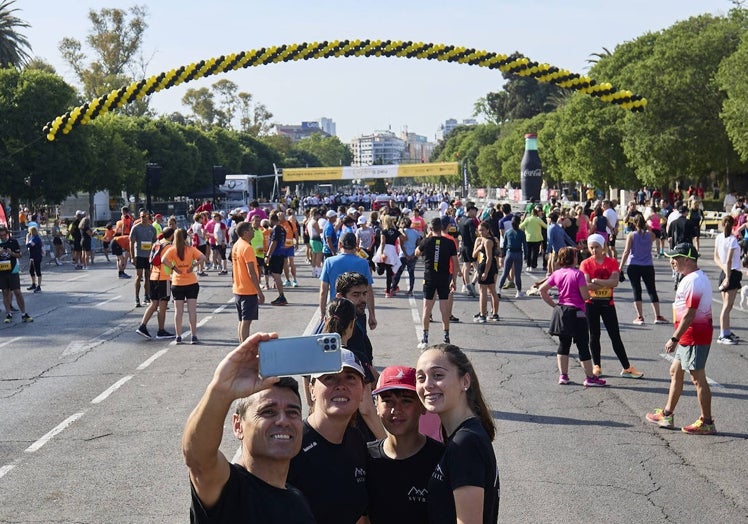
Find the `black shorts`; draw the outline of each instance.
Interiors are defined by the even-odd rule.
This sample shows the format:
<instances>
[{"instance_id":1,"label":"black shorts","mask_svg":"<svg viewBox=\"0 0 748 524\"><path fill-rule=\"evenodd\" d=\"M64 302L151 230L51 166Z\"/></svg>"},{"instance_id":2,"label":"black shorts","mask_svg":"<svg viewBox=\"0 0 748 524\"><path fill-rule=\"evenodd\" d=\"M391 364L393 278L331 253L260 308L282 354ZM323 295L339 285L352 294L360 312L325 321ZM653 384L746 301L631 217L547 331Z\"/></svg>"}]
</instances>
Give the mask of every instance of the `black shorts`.
<instances>
[{"instance_id":1,"label":"black shorts","mask_svg":"<svg viewBox=\"0 0 748 524\"><path fill-rule=\"evenodd\" d=\"M269 268L271 274L282 274L286 257L279 255L273 255L270 257Z\"/></svg>"},{"instance_id":2,"label":"black shorts","mask_svg":"<svg viewBox=\"0 0 748 524\"><path fill-rule=\"evenodd\" d=\"M124 254L124 251L118 242L117 243L116 241L111 244L112 248L112 254L116 256L120 256Z\"/></svg>"},{"instance_id":3,"label":"black shorts","mask_svg":"<svg viewBox=\"0 0 748 524\"><path fill-rule=\"evenodd\" d=\"M87 238L82 239L81 246L81 250L84 251L91 251L92 249L92 239L89 237L85 237Z\"/></svg>"},{"instance_id":4,"label":"black shorts","mask_svg":"<svg viewBox=\"0 0 748 524\"><path fill-rule=\"evenodd\" d=\"M175 301L177 300L196 299L198 298L199 288L199 283L192 284L183 286L178 286L172 285L171 289L172 291L172 296Z\"/></svg>"},{"instance_id":5,"label":"black shorts","mask_svg":"<svg viewBox=\"0 0 748 524\"><path fill-rule=\"evenodd\" d=\"M135 263L136 270L137 269L150 270L151 266L150 265L149 259L148 257L144 257L136 256Z\"/></svg>"},{"instance_id":6,"label":"black shorts","mask_svg":"<svg viewBox=\"0 0 748 524\"><path fill-rule=\"evenodd\" d=\"M204 244L196 246L199 251L204 255L207 255L207 252L208 244Z\"/></svg>"},{"instance_id":7,"label":"black shorts","mask_svg":"<svg viewBox=\"0 0 748 524\"><path fill-rule=\"evenodd\" d=\"M472 251L469 251L466 247L462 247L460 250L460 261L464 263L470 263L474 261L475 260L472 255Z\"/></svg>"},{"instance_id":8,"label":"black shorts","mask_svg":"<svg viewBox=\"0 0 748 524\"><path fill-rule=\"evenodd\" d=\"M720 289L720 291L728 291L741 288L742 273L738 270L731 270L730 275L728 287L725 289ZM719 286L725 278L725 274L721 271L720 273L718 285Z\"/></svg>"},{"instance_id":9,"label":"black shorts","mask_svg":"<svg viewBox=\"0 0 748 524\"><path fill-rule=\"evenodd\" d=\"M0 273L0 290L10 290L12 291L20 289L20 274L18 273L2 272L4 273Z\"/></svg>"},{"instance_id":10,"label":"black shorts","mask_svg":"<svg viewBox=\"0 0 748 524\"><path fill-rule=\"evenodd\" d=\"M258 295L235 295L235 303L239 321L256 320L258 319Z\"/></svg>"},{"instance_id":11,"label":"black shorts","mask_svg":"<svg viewBox=\"0 0 748 524\"><path fill-rule=\"evenodd\" d=\"M257 265L258 269L262 268L266 268L265 260L264 257L256 257ZM261 271L260 274L262 274Z\"/></svg>"},{"instance_id":12,"label":"black shorts","mask_svg":"<svg viewBox=\"0 0 748 524\"><path fill-rule=\"evenodd\" d=\"M436 294L440 300L445 300L449 298L450 291L451 275L448 276L435 279L436 280L423 280L423 289L424 299L429 300L433 300Z\"/></svg>"},{"instance_id":13,"label":"black shorts","mask_svg":"<svg viewBox=\"0 0 748 524\"><path fill-rule=\"evenodd\" d=\"M617 239L616 235L610 235L608 239L609 246L612 248L614 248L615 247L616 237Z\"/></svg>"},{"instance_id":14,"label":"black shorts","mask_svg":"<svg viewBox=\"0 0 748 524\"><path fill-rule=\"evenodd\" d=\"M102 241L102 245L104 249L108 249L109 248L111 243L109 242L104 241L103 243Z\"/></svg>"},{"instance_id":15,"label":"black shorts","mask_svg":"<svg viewBox=\"0 0 748 524\"><path fill-rule=\"evenodd\" d=\"M152 301L156 301L160 300L167 301L169 300L168 287L168 280L150 280L149 293L149 297Z\"/></svg>"}]
</instances>

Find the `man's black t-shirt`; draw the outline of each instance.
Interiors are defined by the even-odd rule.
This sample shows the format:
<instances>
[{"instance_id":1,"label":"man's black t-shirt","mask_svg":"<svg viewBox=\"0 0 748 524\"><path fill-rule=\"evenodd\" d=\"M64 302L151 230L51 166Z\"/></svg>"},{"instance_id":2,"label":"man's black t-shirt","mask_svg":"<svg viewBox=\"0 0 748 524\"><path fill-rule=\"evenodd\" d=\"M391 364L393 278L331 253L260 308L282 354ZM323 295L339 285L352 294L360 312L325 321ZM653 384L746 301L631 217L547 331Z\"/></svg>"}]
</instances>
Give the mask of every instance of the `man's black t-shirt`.
<instances>
[{"instance_id":1,"label":"man's black t-shirt","mask_svg":"<svg viewBox=\"0 0 748 524\"><path fill-rule=\"evenodd\" d=\"M427 501L429 522L433 524L454 524L456 520L456 512L453 491L459 487L468 486L482 487L484 491L483 524L497 523L500 493L499 484L499 475L494 452L489 437L477 417L471 417L461 424L446 443L446 449L428 484L428 494Z\"/></svg>"},{"instance_id":2,"label":"man's black t-shirt","mask_svg":"<svg viewBox=\"0 0 748 524\"><path fill-rule=\"evenodd\" d=\"M365 513L368 503L366 484L366 445L359 431L350 427L346 430L342 444L333 444L324 438L305 421L302 448L298 455L292 459L288 477L288 483L298 488L305 496L317 521L321 524L354 524Z\"/></svg>"},{"instance_id":3,"label":"man's black t-shirt","mask_svg":"<svg viewBox=\"0 0 748 524\"><path fill-rule=\"evenodd\" d=\"M191 497L190 522L194 524L243 523L255 524L286 523L307 524L316 522L307 502L299 490L289 485L284 490L266 483L237 464L230 464L230 476L217 503L210 509L205 509L191 484Z\"/></svg>"},{"instance_id":4,"label":"man's black t-shirt","mask_svg":"<svg viewBox=\"0 0 748 524\"><path fill-rule=\"evenodd\" d=\"M425 445L413 456L400 460L389 458L383 450L384 440L368 443L369 458L367 473L367 486L369 497L369 508L368 515L372 524L388 524L401 522L411 524L428 524L427 505L427 486L434 469L444 453L444 445L428 436Z\"/></svg>"},{"instance_id":5,"label":"man's black t-shirt","mask_svg":"<svg viewBox=\"0 0 748 524\"><path fill-rule=\"evenodd\" d=\"M423 240L419 248L424 257L424 280L431 280L440 277L448 276L450 274L449 267L450 261L452 257L457 255L455 244L452 240L441 236L430 236Z\"/></svg>"},{"instance_id":6,"label":"man's black t-shirt","mask_svg":"<svg viewBox=\"0 0 748 524\"><path fill-rule=\"evenodd\" d=\"M459 233L462 239L462 243L467 253L472 257L472 250L473 250L476 238L476 229L475 220L469 216L463 216L459 222Z\"/></svg>"},{"instance_id":7,"label":"man's black t-shirt","mask_svg":"<svg viewBox=\"0 0 748 524\"><path fill-rule=\"evenodd\" d=\"M0 255L0 272L7 273L13 272L18 262L18 259L9 255ZM6 249L13 253L20 253L20 246L16 239L10 237L4 242L0 243L0 250Z\"/></svg>"}]
</instances>

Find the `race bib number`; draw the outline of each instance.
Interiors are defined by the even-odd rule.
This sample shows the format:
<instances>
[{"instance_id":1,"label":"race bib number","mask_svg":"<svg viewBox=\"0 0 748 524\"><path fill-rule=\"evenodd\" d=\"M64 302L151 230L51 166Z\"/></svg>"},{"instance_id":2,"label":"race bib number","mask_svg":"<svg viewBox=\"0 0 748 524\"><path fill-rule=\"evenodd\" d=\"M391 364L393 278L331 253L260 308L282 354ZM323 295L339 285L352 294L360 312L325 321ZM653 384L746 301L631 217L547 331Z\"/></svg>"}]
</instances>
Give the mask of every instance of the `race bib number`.
<instances>
[{"instance_id":1,"label":"race bib number","mask_svg":"<svg viewBox=\"0 0 748 524\"><path fill-rule=\"evenodd\" d=\"M613 294L612 288L602 288L595 290L589 290L590 297L593 299L610 299Z\"/></svg>"},{"instance_id":2,"label":"race bib number","mask_svg":"<svg viewBox=\"0 0 748 524\"><path fill-rule=\"evenodd\" d=\"M12 267L12 263L11 260L4 260L0 261L0 271L4 272L11 271Z\"/></svg>"},{"instance_id":3,"label":"race bib number","mask_svg":"<svg viewBox=\"0 0 748 524\"><path fill-rule=\"evenodd\" d=\"M140 245L140 249L144 251L150 251L152 247L152 242L145 242L141 241Z\"/></svg>"}]
</instances>

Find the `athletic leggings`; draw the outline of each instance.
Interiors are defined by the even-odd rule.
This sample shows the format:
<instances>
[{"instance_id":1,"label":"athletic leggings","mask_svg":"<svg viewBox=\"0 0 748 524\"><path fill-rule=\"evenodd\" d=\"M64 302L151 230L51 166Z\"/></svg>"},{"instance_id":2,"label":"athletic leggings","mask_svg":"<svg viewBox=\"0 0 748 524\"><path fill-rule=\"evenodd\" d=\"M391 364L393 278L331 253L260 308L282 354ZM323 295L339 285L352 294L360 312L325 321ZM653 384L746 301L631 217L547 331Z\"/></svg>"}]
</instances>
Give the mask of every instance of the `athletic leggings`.
<instances>
[{"instance_id":1,"label":"athletic leggings","mask_svg":"<svg viewBox=\"0 0 748 524\"><path fill-rule=\"evenodd\" d=\"M658 295L655 286L655 271L654 266L642 265L629 265L627 269L627 274L633 290L634 300L636 302L642 301L642 290L641 281L643 280L651 302L654 303L659 303Z\"/></svg>"},{"instance_id":2,"label":"athletic leggings","mask_svg":"<svg viewBox=\"0 0 748 524\"><path fill-rule=\"evenodd\" d=\"M569 356L572 341L574 341L578 350L580 363L591 359L589 344L589 336L587 319L584 317L576 317L572 336L559 335L559 343L557 351L557 355Z\"/></svg>"},{"instance_id":3,"label":"athletic leggings","mask_svg":"<svg viewBox=\"0 0 748 524\"><path fill-rule=\"evenodd\" d=\"M628 369L630 366L624 346L620 336L619 326L615 307L606 300L593 300L585 305L589 324L590 344L590 348L592 355L593 364L600 366L601 356L600 333L601 335L600 319L602 319L612 344L613 349L620 362L624 369Z\"/></svg>"},{"instance_id":4,"label":"athletic leggings","mask_svg":"<svg viewBox=\"0 0 748 524\"><path fill-rule=\"evenodd\" d=\"M42 273L41 272L42 261L42 257L32 257L31 259L30 257L29 273L32 278L35 276L41 277Z\"/></svg>"}]
</instances>

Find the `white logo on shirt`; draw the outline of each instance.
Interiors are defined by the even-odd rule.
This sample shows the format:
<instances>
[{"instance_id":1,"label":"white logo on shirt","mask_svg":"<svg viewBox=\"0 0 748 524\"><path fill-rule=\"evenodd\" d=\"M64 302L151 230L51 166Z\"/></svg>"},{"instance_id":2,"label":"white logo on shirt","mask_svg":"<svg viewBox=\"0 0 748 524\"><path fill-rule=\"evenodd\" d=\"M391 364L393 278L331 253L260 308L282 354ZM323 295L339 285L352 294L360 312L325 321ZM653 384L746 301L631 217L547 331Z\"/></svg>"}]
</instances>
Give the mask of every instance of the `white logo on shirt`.
<instances>
[{"instance_id":1,"label":"white logo on shirt","mask_svg":"<svg viewBox=\"0 0 748 524\"><path fill-rule=\"evenodd\" d=\"M444 479L444 474L442 470L441 469L440 465L437 465L431 477L439 481L443 481Z\"/></svg>"},{"instance_id":2,"label":"white logo on shirt","mask_svg":"<svg viewBox=\"0 0 748 524\"><path fill-rule=\"evenodd\" d=\"M355 468L354 469L354 476L357 483L360 483L365 482L366 478L366 469L364 468L357 467Z\"/></svg>"},{"instance_id":3,"label":"white logo on shirt","mask_svg":"<svg viewBox=\"0 0 748 524\"><path fill-rule=\"evenodd\" d=\"M408 492L408 501L413 502L425 503L427 498L428 492L426 488L422 489L416 488L418 487L412 486Z\"/></svg>"},{"instance_id":4,"label":"white logo on shirt","mask_svg":"<svg viewBox=\"0 0 748 524\"><path fill-rule=\"evenodd\" d=\"M307 446L302 449L303 452L306 452L310 450L318 444L316 443L318 442L314 441Z\"/></svg>"}]
</instances>

